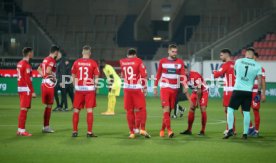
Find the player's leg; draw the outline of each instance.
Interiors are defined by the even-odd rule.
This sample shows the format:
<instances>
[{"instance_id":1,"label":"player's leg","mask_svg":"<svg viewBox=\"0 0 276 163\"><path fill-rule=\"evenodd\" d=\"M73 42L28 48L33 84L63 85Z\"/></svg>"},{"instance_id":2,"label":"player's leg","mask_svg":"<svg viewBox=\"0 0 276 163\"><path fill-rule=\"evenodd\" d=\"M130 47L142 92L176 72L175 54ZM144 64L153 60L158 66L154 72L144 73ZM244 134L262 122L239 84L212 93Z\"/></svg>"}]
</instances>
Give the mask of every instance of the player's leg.
<instances>
[{"instance_id":1,"label":"player's leg","mask_svg":"<svg viewBox=\"0 0 276 163\"><path fill-rule=\"evenodd\" d=\"M96 106L96 92L94 91L92 92L86 93L85 96L85 102L87 113L87 137L97 137L93 132L93 125L94 121L93 108L97 107Z\"/></svg>"},{"instance_id":2,"label":"player's leg","mask_svg":"<svg viewBox=\"0 0 276 163\"><path fill-rule=\"evenodd\" d=\"M241 104L243 99L242 100L242 95L240 95L240 91L233 91L227 111L227 119L228 129L229 129L228 131L223 138L224 139L228 139L230 137L234 135L234 129L233 131L234 121L234 111L238 109Z\"/></svg>"},{"instance_id":3,"label":"player's leg","mask_svg":"<svg viewBox=\"0 0 276 163\"><path fill-rule=\"evenodd\" d=\"M134 106L134 102L132 102L136 99L133 99L132 94L133 92L130 90L124 90L124 107L126 111L126 117L129 129L129 134L130 132L129 138L131 139L135 138L135 132L134 134L135 125L135 121Z\"/></svg>"},{"instance_id":4,"label":"player's leg","mask_svg":"<svg viewBox=\"0 0 276 163\"><path fill-rule=\"evenodd\" d=\"M84 106L85 99L82 93L76 91L74 96L73 107L74 108L73 111L72 123L73 127L72 137L77 137L78 135L78 126L79 120L80 108L81 110Z\"/></svg>"},{"instance_id":5,"label":"player's leg","mask_svg":"<svg viewBox=\"0 0 276 163\"><path fill-rule=\"evenodd\" d=\"M252 98L252 93L250 92L244 92L242 106L244 120L243 123L244 129L243 134L243 138L246 139L247 139L248 132L250 123L250 110Z\"/></svg>"},{"instance_id":6,"label":"player's leg","mask_svg":"<svg viewBox=\"0 0 276 163\"><path fill-rule=\"evenodd\" d=\"M192 102L192 105L191 103L188 115L188 128L179 134L187 135L191 135L192 133L192 128L194 120L195 114L195 110L197 106L197 96L196 92L193 92L190 97Z\"/></svg>"},{"instance_id":7,"label":"player's leg","mask_svg":"<svg viewBox=\"0 0 276 163\"><path fill-rule=\"evenodd\" d=\"M25 128L26 121L27 117L28 108L30 108L31 104L31 98L32 98L29 92L28 93L24 92L20 92L19 94L20 100L20 112L18 118L18 128L17 135L24 136L32 136L32 134L28 133Z\"/></svg>"},{"instance_id":8,"label":"player's leg","mask_svg":"<svg viewBox=\"0 0 276 163\"><path fill-rule=\"evenodd\" d=\"M207 114L206 110L208 102L208 91L205 92L204 93L203 91L202 96L200 100L200 104L201 116L201 121L202 127L200 133L197 135L205 135L205 130L207 122Z\"/></svg>"},{"instance_id":9,"label":"player's leg","mask_svg":"<svg viewBox=\"0 0 276 163\"><path fill-rule=\"evenodd\" d=\"M134 102L134 108L138 108L136 109L135 110L135 119L136 129L140 129L139 133L147 138L149 138L151 137L146 130L146 121L147 117L146 106L146 102L144 94L141 90L137 90L137 93L133 94L136 100Z\"/></svg>"},{"instance_id":10,"label":"player's leg","mask_svg":"<svg viewBox=\"0 0 276 163\"><path fill-rule=\"evenodd\" d=\"M173 134L171 127L170 112L170 107L172 107L174 106L171 106L171 102L173 102L169 100L171 100L171 96L173 96L173 92L171 90L164 88L162 88L160 92L160 96L162 104L163 116L162 128L161 128L160 132L160 136L163 137L164 135L164 133L165 127L168 131L168 135L169 137L173 137L174 136L174 132Z\"/></svg>"},{"instance_id":11,"label":"player's leg","mask_svg":"<svg viewBox=\"0 0 276 163\"><path fill-rule=\"evenodd\" d=\"M45 86L42 86L43 90L42 88L42 100L43 102L46 106L44 110L44 120L42 132L45 133L53 133L54 131L54 130L50 128L50 120L52 108L52 106L54 99L54 88L49 88Z\"/></svg>"}]
</instances>

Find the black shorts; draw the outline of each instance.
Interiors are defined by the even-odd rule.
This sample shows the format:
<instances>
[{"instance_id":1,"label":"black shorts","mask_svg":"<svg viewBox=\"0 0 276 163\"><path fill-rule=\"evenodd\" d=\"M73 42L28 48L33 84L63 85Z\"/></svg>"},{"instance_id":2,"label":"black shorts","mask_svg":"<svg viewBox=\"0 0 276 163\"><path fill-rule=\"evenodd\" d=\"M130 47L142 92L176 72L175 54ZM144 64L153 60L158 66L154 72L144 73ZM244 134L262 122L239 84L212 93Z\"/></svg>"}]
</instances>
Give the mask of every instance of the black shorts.
<instances>
[{"instance_id":1,"label":"black shorts","mask_svg":"<svg viewBox=\"0 0 276 163\"><path fill-rule=\"evenodd\" d=\"M235 110L239 110L237 109L241 106L243 111L250 111L251 104L252 98L252 92L246 91L240 91L234 90L231 97L229 105L229 107L233 108Z\"/></svg>"}]
</instances>

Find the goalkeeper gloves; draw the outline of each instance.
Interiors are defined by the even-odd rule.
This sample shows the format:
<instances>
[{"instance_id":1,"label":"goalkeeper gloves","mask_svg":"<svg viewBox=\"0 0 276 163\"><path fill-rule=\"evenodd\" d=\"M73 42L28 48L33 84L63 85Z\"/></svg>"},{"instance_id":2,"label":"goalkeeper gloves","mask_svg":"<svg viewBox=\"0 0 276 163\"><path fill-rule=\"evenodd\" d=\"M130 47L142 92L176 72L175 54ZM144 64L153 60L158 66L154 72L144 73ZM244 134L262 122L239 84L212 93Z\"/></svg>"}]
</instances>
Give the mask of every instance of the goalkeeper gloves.
<instances>
[{"instance_id":1,"label":"goalkeeper gloves","mask_svg":"<svg viewBox=\"0 0 276 163\"><path fill-rule=\"evenodd\" d=\"M259 103L261 100L261 91L258 91L258 92L254 98L254 102Z\"/></svg>"}]
</instances>

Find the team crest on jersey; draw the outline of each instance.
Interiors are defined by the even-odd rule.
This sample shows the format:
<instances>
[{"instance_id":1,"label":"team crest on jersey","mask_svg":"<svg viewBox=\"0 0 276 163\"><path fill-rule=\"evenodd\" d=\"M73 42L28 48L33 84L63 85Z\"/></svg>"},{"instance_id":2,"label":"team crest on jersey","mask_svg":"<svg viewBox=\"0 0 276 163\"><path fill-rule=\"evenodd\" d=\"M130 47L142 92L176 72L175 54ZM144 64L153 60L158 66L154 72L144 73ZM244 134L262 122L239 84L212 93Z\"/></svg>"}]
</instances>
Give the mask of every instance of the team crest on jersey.
<instances>
[{"instance_id":1,"label":"team crest on jersey","mask_svg":"<svg viewBox=\"0 0 276 163\"><path fill-rule=\"evenodd\" d=\"M178 68L178 64L176 64L174 65L176 69Z\"/></svg>"}]
</instances>

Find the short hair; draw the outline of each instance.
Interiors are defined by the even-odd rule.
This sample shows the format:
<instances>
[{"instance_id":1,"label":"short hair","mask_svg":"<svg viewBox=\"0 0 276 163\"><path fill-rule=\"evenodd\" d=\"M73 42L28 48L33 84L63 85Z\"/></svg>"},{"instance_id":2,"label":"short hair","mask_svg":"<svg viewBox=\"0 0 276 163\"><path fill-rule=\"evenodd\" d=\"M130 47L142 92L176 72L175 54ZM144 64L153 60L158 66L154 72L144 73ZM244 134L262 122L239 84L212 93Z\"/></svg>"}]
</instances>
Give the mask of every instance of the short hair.
<instances>
[{"instance_id":1,"label":"short hair","mask_svg":"<svg viewBox=\"0 0 276 163\"><path fill-rule=\"evenodd\" d=\"M253 54L257 57L255 58L259 58L259 56L258 52L256 52Z\"/></svg>"},{"instance_id":2,"label":"short hair","mask_svg":"<svg viewBox=\"0 0 276 163\"><path fill-rule=\"evenodd\" d=\"M250 47L246 49L246 51L250 51L254 53L252 54L255 54L255 49L252 47Z\"/></svg>"},{"instance_id":3,"label":"short hair","mask_svg":"<svg viewBox=\"0 0 276 163\"><path fill-rule=\"evenodd\" d=\"M170 44L168 47L168 49L177 48L177 45L175 44Z\"/></svg>"},{"instance_id":4,"label":"short hair","mask_svg":"<svg viewBox=\"0 0 276 163\"><path fill-rule=\"evenodd\" d=\"M82 52L84 54L85 54L89 52L91 52L91 46L87 45L85 45L84 47L83 45Z\"/></svg>"},{"instance_id":5,"label":"short hair","mask_svg":"<svg viewBox=\"0 0 276 163\"><path fill-rule=\"evenodd\" d=\"M60 51L60 48L56 45L52 45L50 49L50 53L53 53L57 51Z\"/></svg>"},{"instance_id":6,"label":"short hair","mask_svg":"<svg viewBox=\"0 0 276 163\"><path fill-rule=\"evenodd\" d=\"M129 49L128 50L127 55L136 55L137 53L136 49L132 48L131 48Z\"/></svg>"},{"instance_id":7,"label":"short hair","mask_svg":"<svg viewBox=\"0 0 276 163\"><path fill-rule=\"evenodd\" d=\"M30 47L24 47L22 51L22 55L25 57L31 52L34 50Z\"/></svg>"},{"instance_id":8,"label":"short hair","mask_svg":"<svg viewBox=\"0 0 276 163\"><path fill-rule=\"evenodd\" d=\"M226 49L222 49L221 52L221 53L225 53L231 56L232 54L230 50L231 49L224 48Z\"/></svg>"}]
</instances>

